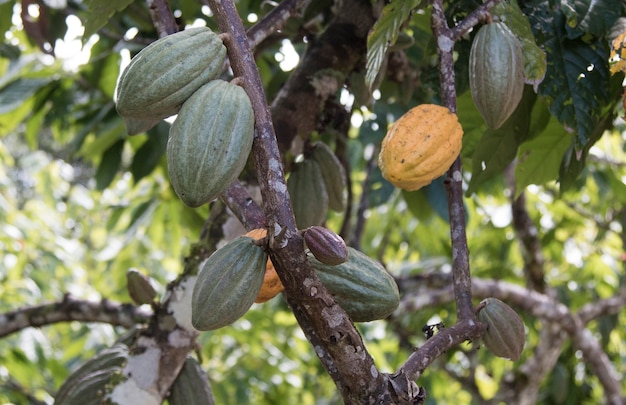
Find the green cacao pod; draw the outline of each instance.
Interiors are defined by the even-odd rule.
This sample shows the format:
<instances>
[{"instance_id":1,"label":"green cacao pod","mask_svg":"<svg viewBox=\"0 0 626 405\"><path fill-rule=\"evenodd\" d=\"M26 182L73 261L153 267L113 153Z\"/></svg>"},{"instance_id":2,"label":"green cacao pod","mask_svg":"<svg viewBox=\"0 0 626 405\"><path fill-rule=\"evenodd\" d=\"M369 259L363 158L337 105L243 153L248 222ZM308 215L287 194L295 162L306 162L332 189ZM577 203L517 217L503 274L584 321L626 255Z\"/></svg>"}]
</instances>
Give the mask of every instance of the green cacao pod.
<instances>
[{"instance_id":1,"label":"green cacao pod","mask_svg":"<svg viewBox=\"0 0 626 405\"><path fill-rule=\"evenodd\" d=\"M515 361L519 359L525 343L525 331L523 322L519 316L513 309L503 302L495 298L486 298L480 303L478 315L479 320L487 325L487 330L482 337L484 344L491 352L497 356Z\"/></svg>"},{"instance_id":2,"label":"green cacao pod","mask_svg":"<svg viewBox=\"0 0 626 405\"><path fill-rule=\"evenodd\" d=\"M111 377L115 374L121 372L128 357L128 349L126 345L118 344L110 348L104 350L90 360L85 363L67 378L60 388L56 396L55 401L55 405L87 405L104 403L105 387Z\"/></svg>"},{"instance_id":3,"label":"green cacao pod","mask_svg":"<svg viewBox=\"0 0 626 405\"><path fill-rule=\"evenodd\" d=\"M245 165L252 146L254 134L254 116L251 103L242 87L220 80L213 80L200 88L185 102L171 128L167 148L168 169L171 182L175 191L184 203L192 207L197 207L210 201L226 190L229 185L238 177Z\"/></svg>"},{"instance_id":4,"label":"green cacao pod","mask_svg":"<svg viewBox=\"0 0 626 405\"><path fill-rule=\"evenodd\" d=\"M326 228L319 226L308 227L303 233L303 236L307 247L316 259L325 264L330 265L337 265L345 262L348 257L348 251L344 240L334 232Z\"/></svg>"},{"instance_id":5,"label":"green cacao pod","mask_svg":"<svg viewBox=\"0 0 626 405\"><path fill-rule=\"evenodd\" d=\"M309 254L308 257L320 280L338 303L355 322L367 322L379 319L383 319L390 315L399 305L399 291L394 279L380 264L363 253L348 246L348 260L344 263L334 266L327 265L322 263Z\"/></svg>"},{"instance_id":6,"label":"green cacao pod","mask_svg":"<svg viewBox=\"0 0 626 405\"><path fill-rule=\"evenodd\" d=\"M521 47L517 38L507 27L504 23L495 22L483 26L478 30L471 47L469 62L470 88L473 101L489 127L493 129L499 128L514 111L522 98L524 84L523 59Z\"/></svg>"},{"instance_id":7,"label":"green cacao pod","mask_svg":"<svg viewBox=\"0 0 626 405\"><path fill-rule=\"evenodd\" d=\"M311 157L314 161L318 163L326 188L328 195L328 205L331 210L338 212L344 212L346 205L346 198L344 192L346 185L346 176L344 168L339 160L332 151L328 145L322 142L316 142Z\"/></svg>"},{"instance_id":8,"label":"green cacao pod","mask_svg":"<svg viewBox=\"0 0 626 405\"><path fill-rule=\"evenodd\" d=\"M127 287L130 297L137 305L150 304L152 303L156 297L157 293L149 277L135 269L132 268L127 271Z\"/></svg>"},{"instance_id":9,"label":"green cacao pod","mask_svg":"<svg viewBox=\"0 0 626 405\"><path fill-rule=\"evenodd\" d=\"M171 389L168 401L170 405L214 405L215 403L210 384L208 378L196 360L192 358L187 358L183 367L179 373Z\"/></svg>"},{"instance_id":10,"label":"green cacao pod","mask_svg":"<svg viewBox=\"0 0 626 405\"><path fill-rule=\"evenodd\" d=\"M227 50L218 36L207 27L195 27L159 39L140 51L131 61L122 74L117 87L117 98L116 107L118 112L126 121L128 133L132 135L145 131L155 125L159 120L176 114L185 100L203 85L219 76L222 70Z\"/></svg>"},{"instance_id":11,"label":"green cacao pod","mask_svg":"<svg viewBox=\"0 0 626 405\"><path fill-rule=\"evenodd\" d=\"M328 195L321 172L319 165L313 160L308 159L296 164L295 164L287 180L287 186L291 199L297 226L300 230L311 226L320 225L325 221L329 205Z\"/></svg>"},{"instance_id":12,"label":"green cacao pod","mask_svg":"<svg viewBox=\"0 0 626 405\"><path fill-rule=\"evenodd\" d=\"M246 236L241 236L234 239L211 255L200 269L192 295L192 325L199 330L214 330L233 323L246 313L253 304L261 289L264 277L268 256L262 247L256 245L253 238Z\"/></svg>"}]
</instances>

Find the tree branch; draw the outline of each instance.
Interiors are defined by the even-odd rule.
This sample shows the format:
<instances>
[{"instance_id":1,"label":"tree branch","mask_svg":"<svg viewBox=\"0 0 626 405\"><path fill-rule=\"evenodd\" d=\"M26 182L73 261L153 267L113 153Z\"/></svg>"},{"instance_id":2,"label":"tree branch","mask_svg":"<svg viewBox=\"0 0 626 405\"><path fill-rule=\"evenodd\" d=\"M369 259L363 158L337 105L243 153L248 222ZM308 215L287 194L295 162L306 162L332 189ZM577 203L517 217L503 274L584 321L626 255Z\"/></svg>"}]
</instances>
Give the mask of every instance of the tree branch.
<instances>
[{"instance_id":1,"label":"tree branch","mask_svg":"<svg viewBox=\"0 0 626 405\"><path fill-rule=\"evenodd\" d=\"M247 31L247 33L250 43L251 48L255 48L268 37L268 36L282 28L289 18L297 14L299 9L307 7L311 0L283 0L256 24Z\"/></svg>"},{"instance_id":2,"label":"tree branch","mask_svg":"<svg viewBox=\"0 0 626 405\"><path fill-rule=\"evenodd\" d=\"M448 172L448 178L446 182L446 186L450 223L450 230L452 249L453 282L455 293L458 320L470 319L478 324L473 308L471 292L471 280L469 260L469 252L465 224L465 210L463 202L462 175L462 165L460 155L452 165ZM444 13L442 0L435 0L432 4L432 18L431 22L433 34L437 40L437 51L439 63L441 98L444 106L456 114L456 96L453 52L454 46L453 32L448 28ZM469 330L470 334L467 338L478 337L475 331Z\"/></svg>"},{"instance_id":3,"label":"tree branch","mask_svg":"<svg viewBox=\"0 0 626 405\"><path fill-rule=\"evenodd\" d=\"M147 0L147 3L152 20L158 34L160 38L178 32L178 26L169 6L167 0Z\"/></svg>"},{"instance_id":4,"label":"tree branch","mask_svg":"<svg viewBox=\"0 0 626 405\"><path fill-rule=\"evenodd\" d=\"M0 315L0 338L29 327L39 327L61 322L77 321L84 322L99 322L127 328L147 323L152 315L152 311L129 304L120 304L106 299L98 302L78 299L66 294L61 301L34 306L25 307Z\"/></svg>"},{"instance_id":5,"label":"tree branch","mask_svg":"<svg viewBox=\"0 0 626 405\"><path fill-rule=\"evenodd\" d=\"M234 74L242 79L244 88L251 100L256 119L255 126L256 132L253 149L258 177L264 204L265 217L269 228L270 256L285 289L287 300L304 331L311 342L317 342L316 351L324 366L335 380L346 404L358 404L372 402L386 393L385 377L375 367L373 360L366 350L360 335L345 312L336 304L314 273L305 255L303 241L297 230L287 190L279 151L271 117L258 71L240 18L232 1L209 0L210 5L221 31L228 34L227 49Z\"/></svg>"}]
</instances>

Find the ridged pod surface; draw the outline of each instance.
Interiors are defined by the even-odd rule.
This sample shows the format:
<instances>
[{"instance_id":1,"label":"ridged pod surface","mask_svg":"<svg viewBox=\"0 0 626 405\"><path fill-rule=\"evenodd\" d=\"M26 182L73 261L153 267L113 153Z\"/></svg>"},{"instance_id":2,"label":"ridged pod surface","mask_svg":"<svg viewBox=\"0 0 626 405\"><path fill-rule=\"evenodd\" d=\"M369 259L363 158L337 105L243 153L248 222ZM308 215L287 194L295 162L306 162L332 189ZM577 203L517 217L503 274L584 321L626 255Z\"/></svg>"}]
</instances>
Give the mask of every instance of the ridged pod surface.
<instances>
[{"instance_id":1,"label":"ridged pod surface","mask_svg":"<svg viewBox=\"0 0 626 405\"><path fill-rule=\"evenodd\" d=\"M245 165L252 146L254 134L254 116L251 103L242 87L220 80L213 80L200 88L185 102L171 128L167 148L168 171L173 188L184 203L191 207L197 207L209 202L220 194L238 177Z\"/></svg>"},{"instance_id":2,"label":"ridged pod surface","mask_svg":"<svg viewBox=\"0 0 626 405\"><path fill-rule=\"evenodd\" d=\"M337 265L345 262L348 257L348 251L344 240L334 232L329 229L319 226L313 226L306 229L303 233L306 246L316 259L325 264L330 265Z\"/></svg>"},{"instance_id":3,"label":"ridged pod surface","mask_svg":"<svg viewBox=\"0 0 626 405\"><path fill-rule=\"evenodd\" d=\"M205 262L199 272L192 295L192 324L196 329L205 331L217 329L235 322L249 310L258 295L262 285L268 257L263 248L254 244L254 239L247 236L241 236L234 239L211 255Z\"/></svg>"},{"instance_id":4,"label":"ridged pod surface","mask_svg":"<svg viewBox=\"0 0 626 405\"><path fill-rule=\"evenodd\" d=\"M338 305L342 307L354 322L367 322L386 318L399 306L399 291L394 279L380 264L363 253L348 246L348 260L341 264L334 266L327 265L322 263L309 254L308 258L320 280L333 296Z\"/></svg>"},{"instance_id":5,"label":"ridged pod surface","mask_svg":"<svg viewBox=\"0 0 626 405\"><path fill-rule=\"evenodd\" d=\"M184 365L173 384L168 399L169 405L214 405L215 403L210 384L206 374L195 359L188 357L185 361Z\"/></svg>"},{"instance_id":6,"label":"ridged pod surface","mask_svg":"<svg viewBox=\"0 0 626 405\"><path fill-rule=\"evenodd\" d=\"M102 351L95 357L86 362L67 378L60 388L55 398L55 405L78 405L97 404L104 401L105 390L105 386L113 374L121 372L128 357L128 349L126 345L118 344Z\"/></svg>"},{"instance_id":7,"label":"ridged pod surface","mask_svg":"<svg viewBox=\"0 0 626 405\"><path fill-rule=\"evenodd\" d=\"M329 201L328 205L331 210L338 212L344 212L346 205L346 198L344 192L346 185L346 176L344 168L339 160L335 155L328 145L322 142L316 142L312 151L311 158L318 163L327 191Z\"/></svg>"},{"instance_id":8,"label":"ridged pod surface","mask_svg":"<svg viewBox=\"0 0 626 405\"><path fill-rule=\"evenodd\" d=\"M207 27L195 27L159 39L152 43L135 55L122 74L117 87L117 98L116 106L118 113L126 120L128 133L132 135L145 131L162 119L176 114L185 100L203 85L219 76L222 70L227 50L218 36Z\"/></svg>"},{"instance_id":9,"label":"ridged pod surface","mask_svg":"<svg viewBox=\"0 0 626 405\"><path fill-rule=\"evenodd\" d=\"M309 226L320 225L325 221L328 210L328 194L323 180L321 171L317 163L313 160L307 159L295 165L287 180L287 186L291 199L297 226L300 229L308 228Z\"/></svg>"},{"instance_id":10,"label":"ridged pod surface","mask_svg":"<svg viewBox=\"0 0 626 405\"><path fill-rule=\"evenodd\" d=\"M262 286L255 300L255 303L263 303L273 298L284 290L284 287L277 273L271 260L268 257ZM266 237L267 234L267 230L263 228L259 228L248 232L244 235L254 238L256 241Z\"/></svg>"},{"instance_id":11,"label":"ridged pod surface","mask_svg":"<svg viewBox=\"0 0 626 405\"><path fill-rule=\"evenodd\" d=\"M519 359L525 343L525 331L523 322L519 316L513 309L503 302L495 298L486 298L481 303L482 308L478 314L479 320L488 326L487 330L482 337L484 344L491 352L497 356L515 361Z\"/></svg>"},{"instance_id":12,"label":"ridged pod surface","mask_svg":"<svg viewBox=\"0 0 626 405\"><path fill-rule=\"evenodd\" d=\"M395 186L411 192L427 185L447 171L459 154L462 146L463 130L458 121L458 117L447 108L442 106L430 104L423 104L413 108L403 115L391 126L382 142L379 157L379 166L384 177Z\"/></svg>"},{"instance_id":13,"label":"ridged pod surface","mask_svg":"<svg viewBox=\"0 0 626 405\"><path fill-rule=\"evenodd\" d=\"M518 40L504 23L495 22L483 26L479 29L473 41L470 53L469 64L470 88L473 101L489 127L493 129L499 128L515 110L523 95L524 81L524 67L522 51Z\"/></svg>"}]
</instances>

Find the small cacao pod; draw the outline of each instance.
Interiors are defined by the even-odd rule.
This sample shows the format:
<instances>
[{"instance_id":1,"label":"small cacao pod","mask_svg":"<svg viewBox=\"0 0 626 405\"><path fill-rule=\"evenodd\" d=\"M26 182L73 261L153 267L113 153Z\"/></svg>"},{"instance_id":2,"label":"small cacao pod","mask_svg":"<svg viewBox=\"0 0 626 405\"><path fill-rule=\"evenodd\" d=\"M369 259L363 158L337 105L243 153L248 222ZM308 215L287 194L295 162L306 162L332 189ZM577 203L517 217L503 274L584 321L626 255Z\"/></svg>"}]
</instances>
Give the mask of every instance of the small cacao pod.
<instances>
[{"instance_id":1,"label":"small cacao pod","mask_svg":"<svg viewBox=\"0 0 626 405\"><path fill-rule=\"evenodd\" d=\"M493 129L499 128L514 111L522 98L524 85L524 67L522 51L518 39L507 27L504 23L495 22L481 27L474 38L470 52L469 63L470 89L473 101L489 127Z\"/></svg>"},{"instance_id":2,"label":"small cacao pod","mask_svg":"<svg viewBox=\"0 0 626 405\"><path fill-rule=\"evenodd\" d=\"M460 153L462 145L463 130L458 121L457 115L451 112L448 108L431 104L423 104L413 108L403 115L391 126L382 142L379 157L379 166L384 177L395 186L410 191L422 188L446 172Z\"/></svg>"},{"instance_id":3,"label":"small cacao pod","mask_svg":"<svg viewBox=\"0 0 626 405\"><path fill-rule=\"evenodd\" d=\"M308 159L296 164L295 164L287 180L287 186L291 201L298 229L304 229L310 226L320 225L325 221L328 210L328 195L320 169L317 163L312 160Z\"/></svg>"},{"instance_id":4,"label":"small cacao pod","mask_svg":"<svg viewBox=\"0 0 626 405\"><path fill-rule=\"evenodd\" d=\"M137 134L151 128L160 120L176 114L185 100L203 85L219 76L222 70L227 50L218 36L207 27L195 27L158 39L136 54L123 72L118 83L116 109L126 122L129 135Z\"/></svg>"},{"instance_id":5,"label":"small cacao pod","mask_svg":"<svg viewBox=\"0 0 626 405\"><path fill-rule=\"evenodd\" d=\"M255 244L253 238L246 236L241 236L234 239L211 255L205 262L199 272L192 295L192 324L196 329L205 331L217 329L235 322L249 310L258 295L262 285L268 257L263 248Z\"/></svg>"},{"instance_id":6,"label":"small cacao pod","mask_svg":"<svg viewBox=\"0 0 626 405\"><path fill-rule=\"evenodd\" d=\"M523 322L519 316L513 309L503 302L495 298L486 298L480 303L478 315L479 320L487 325L487 329L482 338L485 345L491 352L497 356L515 361L519 359L525 343L525 332Z\"/></svg>"},{"instance_id":7,"label":"small cacao pod","mask_svg":"<svg viewBox=\"0 0 626 405\"><path fill-rule=\"evenodd\" d=\"M271 299L283 291L284 287L277 273L271 260L268 258L262 286L255 300L255 303L263 303ZM259 240L266 237L267 233L266 229L261 228L259 229L255 229L245 234L245 235L253 238L258 241Z\"/></svg>"},{"instance_id":8,"label":"small cacao pod","mask_svg":"<svg viewBox=\"0 0 626 405\"><path fill-rule=\"evenodd\" d=\"M346 185L346 177L345 170L338 158L337 158L328 145L322 142L316 142L312 151L311 158L318 163L328 195L328 205L331 210L338 212L343 212L346 207L346 198L344 192Z\"/></svg>"},{"instance_id":9,"label":"small cacao pod","mask_svg":"<svg viewBox=\"0 0 626 405\"><path fill-rule=\"evenodd\" d=\"M330 265L337 265L345 262L348 257L348 251L344 240L338 235L329 229L319 226L313 226L306 229L303 233L304 240L307 247L316 259L325 264Z\"/></svg>"},{"instance_id":10,"label":"small cacao pod","mask_svg":"<svg viewBox=\"0 0 626 405\"><path fill-rule=\"evenodd\" d=\"M150 278L136 270L131 268L127 272L127 289L132 300L138 305L147 304L152 304L157 294L155 289L151 282Z\"/></svg>"},{"instance_id":11,"label":"small cacao pod","mask_svg":"<svg viewBox=\"0 0 626 405\"><path fill-rule=\"evenodd\" d=\"M55 404L60 405L80 405L104 403L105 391L106 385L114 374L121 372L128 357L128 346L121 344L116 344L115 346L105 349L89 360L71 374L61 386L55 398Z\"/></svg>"},{"instance_id":12,"label":"small cacao pod","mask_svg":"<svg viewBox=\"0 0 626 405\"><path fill-rule=\"evenodd\" d=\"M348 247L348 261L335 266L326 265L314 258L311 253L307 256L320 280L334 298L337 304L342 307L354 322L367 322L379 319L383 319L390 315L399 305L399 293L397 285L392 276L377 262L358 250Z\"/></svg>"},{"instance_id":13,"label":"small cacao pod","mask_svg":"<svg viewBox=\"0 0 626 405\"><path fill-rule=\"evenodd\" d=\"M168 399L169 405L214 405L215 403L210 384L206 374L195 359L188 357L172 386Z\"/></svg>"},{"instance_id":14,"label":"small cacao pod","mask_svg":"<svg viewBox=\"0 0 626 405\"><path fill-rule=\"evenodd\" d=\"M171 128L167 148L168 171L173 188L184 203L191 207L197 207L210 201L223 192L240 174L244 167L251 149L254 135L254 116L249 98L241 87L221 80L213 80L200 88L185 102Z\"/></svg>"}]
</instances>

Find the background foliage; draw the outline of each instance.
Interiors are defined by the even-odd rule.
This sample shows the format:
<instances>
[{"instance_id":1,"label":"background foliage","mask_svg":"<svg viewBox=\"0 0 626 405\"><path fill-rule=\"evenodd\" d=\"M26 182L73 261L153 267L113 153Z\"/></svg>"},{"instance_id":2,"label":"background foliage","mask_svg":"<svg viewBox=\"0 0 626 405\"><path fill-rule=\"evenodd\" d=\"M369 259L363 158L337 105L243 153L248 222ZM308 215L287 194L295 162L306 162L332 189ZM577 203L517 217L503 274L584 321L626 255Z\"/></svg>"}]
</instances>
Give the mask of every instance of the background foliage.
<instances>
[{"instance_id":1,"label":"background foliage","mask_svg":"<svg viewBox=\"0 0 626 405\"><path fill-rule=\"evenodd\" d=\"M62 300L65 293L83 299L127 302L126 269L139 268L161 284L160 293L182 271L183 259L200 233L209 208L189 209L179 201L169 184L164 153L169 125L165 121L147 133L129 138L114 107L114 89L120 70L137 51L157 37L146 5L134 1L0 1L0 32L5 33L0 50L0 314L33 304ZM468 89L467 64L472 32L456 44L456 67L459 117L465 132L462 155L466 179L467 228L473 276L527 285L526 250L512 219L511 200L523 191L528 212L537 229L543 263L542 275L548 289L573 312L600 299L624 296L626 201L626 130L620 109L623 73L609 74L610 40L624 29L625 5L618 1L520 1L518 23L546 56L545 77L529 84L517 113L499 131L488 130L472 103ZM412 194L395 190L372 163L387 126L415 104L439 101L439 76L427 2L406 2L408 8L385 8L370 41L370 59L383 73L374 79L365 64L352 74L337 97L352 116L343 158L349 163L353 206L346 216L331 213L326 226L336 231L349 229L344 238L384 263L399 282L449 272L451 251L443 180ZM341 400L282 297L254 307L235 325L201 335L199 354L219 404L337 404ZM126 329L98 323L66 322L39 328L28 328L0 339L0 403L51 403L58 387L80 364L123 334ZM527 327L527 349L519 363L506 362L468 344L441 357L417 382L427 390L429 403L498 403L495 396L531 357L548 323L521 311ZM422 326L439 322L454 324L454 306L448 299L412 312L403 307L389 320L357 325L380 370L393 373L425 339ZM324 29L332 15L332 1L315 1L256 48L257 63L270 103L293 71L286 63L303 56L308 44ZM595 404L603 401L603 387L570 342L566 341L553 370L542 380L536 402L548 404ZM626 374L625 313L623 298L619 308L598 315L588 326L620 375ZM171 1L179 24L215 24L206 5L190 0ZM273 8L268 2L242 0L236 4L248 28ZM451 22L473 11L479 2L466 0L445 4ZM398 27L411 42L395 50ZM364 89L369 80L379 86L372 99ZM528 64L541 72L541 51ZM335 135L322 132L311 135L327 141Z\"/></svg>"}]
</instances>

